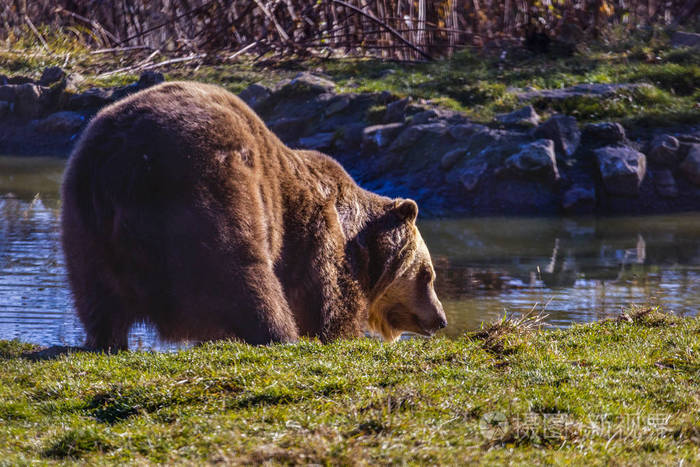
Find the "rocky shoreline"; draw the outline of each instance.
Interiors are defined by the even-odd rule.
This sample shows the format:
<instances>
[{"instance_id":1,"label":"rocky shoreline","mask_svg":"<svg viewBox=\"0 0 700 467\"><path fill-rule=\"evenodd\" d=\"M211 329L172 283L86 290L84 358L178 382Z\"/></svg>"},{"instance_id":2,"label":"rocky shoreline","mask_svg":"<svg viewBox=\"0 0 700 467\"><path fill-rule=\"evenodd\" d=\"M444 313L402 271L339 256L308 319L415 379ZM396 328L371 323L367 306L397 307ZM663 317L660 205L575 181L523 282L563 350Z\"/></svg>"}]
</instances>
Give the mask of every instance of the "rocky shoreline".
<instances>
[{"instance_id":1,"label":"rocky shoreline","mask_svg":"<svg viewBox=\"0 0 700 467\"><path fill-rule=\"evenodd\" d=\"M397 98L389 93L336 93L334 82L320 76L304 73L271 87L253 84L239 95L256 110L278 136L292 147L318 149L338 159L362 186L382 194L415 198L426 217L474 215L618 215L663 213L700 210L700 125L682 128L637 130L629 135L620 123L606 122L579 126L575 118L557 114L542 122L531 105L499 117L489 126L472 122L458 112L438 108L428 102ZM100 108L127 95L163 81L161 73L146 72L133 85L111 88L93 88L83 92L75 91L75 79L56 66L45 70L40 80L0 76L0 150L1 154L67 156L86 123ZM553 92L552 96L586 92L605 98L605 84Z\"/></svg>"}]
</instances>

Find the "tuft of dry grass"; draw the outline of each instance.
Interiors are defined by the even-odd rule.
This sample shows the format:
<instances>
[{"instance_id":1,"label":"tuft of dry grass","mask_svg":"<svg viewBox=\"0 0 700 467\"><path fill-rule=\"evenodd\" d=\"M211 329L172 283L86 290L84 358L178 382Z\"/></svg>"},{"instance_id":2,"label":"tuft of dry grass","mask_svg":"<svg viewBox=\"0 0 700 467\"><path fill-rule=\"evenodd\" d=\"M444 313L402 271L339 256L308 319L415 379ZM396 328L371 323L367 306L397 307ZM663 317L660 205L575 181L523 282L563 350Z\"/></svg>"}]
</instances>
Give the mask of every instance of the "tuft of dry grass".
<instances>
[{"instance_id":1,"label":"tuft of dry grass","mask_svg":"<svg viewBox=\"0 0 700 467\"><path fill-rule=\"evenodd\" d=\"M519 317L514 317L504 313L503 317L485 325L478 331L471 333L469 337L483 341L483 348L491 353L498 355L505 355L514 352L521 343L534 332L538 331L545 325L544 320L549 316L545 313L546 305L538 311L538 302L528 312Z\"/></svg>"},{"instance_id":2,"label":"tuft of dry grass","mask_svg":"<svg viewBox=\"0 0 700 467\"><path fill-rule=\"evenodd\" d=\"M652 327L665 326L670 326L678 323L680 318L667 311L663 310L660 306L644 305L633 305L622 312L614 321L647 325Z\"/></svg>"}]
</instances>

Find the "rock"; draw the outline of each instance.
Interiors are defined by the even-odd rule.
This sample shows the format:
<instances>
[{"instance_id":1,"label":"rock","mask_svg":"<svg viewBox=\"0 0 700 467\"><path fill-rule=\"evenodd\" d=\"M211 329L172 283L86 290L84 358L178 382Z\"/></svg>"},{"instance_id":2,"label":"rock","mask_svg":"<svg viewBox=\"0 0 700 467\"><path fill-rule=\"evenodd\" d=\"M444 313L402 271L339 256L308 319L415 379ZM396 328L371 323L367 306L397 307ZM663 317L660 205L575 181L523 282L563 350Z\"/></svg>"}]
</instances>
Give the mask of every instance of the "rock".
<instances>
[{"instance_id":1,"label":"rock","mask_svg":"<svg viewBox=\"0 0 700 467\"><path fill-rule=\"evenodd\" d=\"M462 147L449 151L442 156L440 165L443 170L447 170L453 167L459 159L463 157L467 153L467 148Z\"/></svg>"},{"instance_id":2,"label":"rock","mask_svg":"<svg viewBox=\"0 0 700 467\"><path fill-rule=\"evenodd\" d=\"M533 106L529 105L513 112L507 114L503 114L496 117L496 120L503 124L524 127L534 127L539 124L540 118Z\"/></svg>"},{"instance_id":3,"label":"rock","mask_svg":"<svg viewBox=\"0 0 700 467\"><path fill-rule=\"evenodd\" d=\"M4 118L5 117L10 114L11 110L11 105L9 102L5 101L0 101L0 119Z\"/></svg>"},{"instance_id":4,"label":"rock","mask_svg":"<svg viewBox=\"0 0 700 467\"><path fill-rule=\"evenodd\" d=\"M662 170L652 172L652 176L656 189L660 196L667 198L674 198L678 196L678 190L675 179L670 169L664 169Z\"/></svg>"},{"instance_id":5,"label":"rock","mask_svg":"<svg viewBox=\"0 0 700 467\"><path fill-rule=\"evenodd\" d=\"M85 122L85 117L75 112L69 111L62 111L54 113L43 119L35 122L33 125L36 130L43 133L67 133L72 134L78 131Z\"/></svg>"},{"instance_id":6,"label":"rock","mask_svg":"<svg viewBox=\"0 0 700 467\"><path fill-rule=\"evenodd\" d=\"M75 94L70 97L67 104L68 108L74 110L100 108L114 101L114 91L110 89L96 88L92 88L80 94Z\"/></svg>"},{"instance_id":7,"label":"rock","mask_svg":"<svg viewBox=\"0 0 700 467\"><path fill-rule=\"evenodd\" d=\"M393 151L398 151L411 146L424 138L431 136L436 136L440 137L445 135L448 130L448 126L442 122L433 123L414 125L410 126L401 132L391 145L390 150Z\"/></svg>"},{"instance_id":8,"label":"rock","mask_svg":"<svg viewBox=\"0 0 700 467\"><path fill-rule=\"evenodd\" d=\"M6 101L14 104L15 98L17 85L11 85L7 84L5 85L0 85L0 100Z\"/></svg>"},{"instance_id":9,"label":"rock","mask_svg":"<svg viewBox=\"0 0 700 467\"><path fill-rule=\"evenodd\" d=\"M349 106L351 101L351 97L347 95L337 95L332 98L329 102L325 108L324 115L327 117L338 113L344 110Z\"/></svg>"},{"instance_id":10,"label":"rock","mask_svg":"<svg viewBox=\"0 0 700 467\"><path fill-rule=\"evenodd\" d=\"M488 163L484 161L475 161L463 169L460 176L460 181L465 189L470 192L476 189L483 176L488 168Z\"/></svg>"},{"instance_id":11,"label":"rock","mask_svg":"<svg viewBox=\"0 0 700 467\"><path fill-rule=\"evenodd\" d=\"M578 128L577 122L574 117L559 114L553 116L535 129L534 134L535 138L547 139L551 139L554 143L556 151L568 157L572 156L578 147L581 138L581 134Z\"/></svg>"},{"instance_id":12,"label":"rock","mask_svg":"<svg viewBox=\"0 0 700 467\"><path fill-rule=\"evenodd\" d=\"M77 92L78 87L87 79L79 73L69 73L66 78L66 90L73 93Z\"/></svg>"},{"instance_id":13,"label":"rock","mask_svg":"<svg viewBox=\"0 0 700 467\"><path fill-rule=\"evenodd\" d=\"M672 47L700 47L700 34L694 33L677 31L673 35L671 39L671 43Z\"/></svg>"},{"instance_id":14,"label":"rock","mask_svg":"<svg viewBox=\"0 0 700 467\"><path fill-rule=\"evenodd\" d=\"M594 213L596 199L594 188L588 188L580 186L574 186L565 192L562 201L562 207L567 214L574 214L581 215Z\"/></svg>"},{"instance_id":15,"label":"rock","mask_svg":"<svg viewBox=\"0 0 700 467\"><path fill-rule=\"evenodd\" d=\"M412 116L411 121L411 125L418 125L443 120L455 123L466 120L464 116L458 112L445 109L428 109L417 113Z\"/></svg>"},{"instance_id":16,"label":"rock","mask_svg":"<svg viewBox=\"0 0 700 467\"><path fill-rule=\"evenodd\" d=\"M700 144L696 143L691 145L687 155L679 167L683 174L693 183L700 186Z\"/></svg>"},{"instance_id":17,"label":"rock","mask_svg":"<svg viewBox=\"0 0 700 467\"><path fill-rule=\"evenodd\" d=\"M23 118L36 118L41 116L45 112L44 101L42 98L42 88L35 84L27 83L20 85L16 85L15 89L14 110L15 114Z\"/></svg>"},{"instance_id":18,"label":"rock","mask_svg":"<svg viewBox=\"0 0 700 467\"><path fill-rule=\"evenodd\" d=\"M459 124L451 126L448 131L451 137L458 141L467 141L475 134L482 131L486 130L488 128L486 126L477 124Z\"/></svg>"},{"instance_id":19,"label":"rock","mask_svg":"<svg viewBox=\"0 0 700 467\"><path fill-rule=\"evenodd\" d=\"M240 98L253 109L256 110L269 98L271 94L271 90L267 87L257 83L255 83L250 85L239 94Z\"/></svg>"},{"instance_id":20,"label":"rock","mask_svg":"<svg viewBox=\"0 0 700 467\"><path fill-rule=\"evenodd\" d=\"M323 151L330 149L333 145L336 134L332 132L326 132L322 133L318 133L309 137L299 138L299 145L305 148Z\"/></svg>"},{"instance_id":21,"label":"rock","mask_svg":"<svg viewBox=\"0 0 700 467\"><path fill-rule=\"evenodd\" d=\"M432 122L438 119L438 112L434 109L429 109L416 114L412 117L411 124L414 125L419 125L427 123Z\"/></svg>"},{"instance_id":22,"label":"rock","mask_svg":"<svg viewBox=\"0 0 700 467\"><path fill-rule=\"evenodd\" d=\"M19 85L30 83L34 83L34 79L31 78L31 77L19 75L14 75L16 76L9 77L7 80L7 84L18 85Z\"/></svg>"},{"instance_id":23,"label":"rock","mask_svg":"<svg viewBox=\"0 0 700 467\"><path fill-rule=\"evenodd\" d=\"M47 86L60 81L66 77L66 73L58 66L53 66L51 67L45 68L38 83L43 86Z\"/></svg>"},{"instance_id":24,"label":"rock","mask_svg":"<svg viewBox=\"0 0 700 467\"><path fill-rule=\"evenodd\" d=\"M559 176L554 149L554 141L547 139L541 139L521 146L520 151L505 160L505 168L511 172L525 174L542 174L557 181Z\"/></svg>"},{"instance_id":25,"label":"rock","mask_svg":"<svg viewBox=\"0 0 700 467\"><path fill-rule=\"evenodd\" d=\"M339 134L335 142L335 147L342 151L355 151L361 147L363 138L364 124L360 123L354 123L338 128L335 132Z\"/></svg>"},{"instance_id":26,"label":"rock","mask_svg":"<svg viewBox=\"0 0 700 467\"><path fill-rule=\"evenodd\" d=\"M279 91L292 94L318 94L327 93L333 91L336 84L329 80L307 72L301 72L287 84L283 86Z\"/></svg>"},{"instance_id":27,"label":"rock","mask_svg":"<svg viewBox=\"0 0 700 467\"><path fill-rule=\"evenodd\" d=\"M597 159L600 172L606 190L610 195L627 196L637 196L639 193L639 188L646 172L646 157L641 153L629 147L623 146L608 146L594 150Z\"/></svg>"},{"instance_id":28,"label":"rock","mask_svg":"<svg viewBox=\"0 0 700 467\"><path fill-rule=\"evenodd\" d=\"M307 133L310 124L308 118L294 118L282 117L268 124L269 129L274 133L282 140L288 142L297 140L301 136Z\"/></svg>"},{"instance_id":29,"label":"rock","mask_svg":"<svg viewBox=\"0 0 700 467\"><path fill-rule=\"evenodd\" d=\"M582 134L582 139L584 143L597 147L622 143L626 141L626 136L624 128L621 124L613 122L603 122L585 125Z\"/></svg>"},{"instance_id":30,"label":"rock","mask_svg":"<svg viewBox=\"0 0 700 467\"><path fill-rule=\"evenodd\" d=\"M388 104L384 116L384 123L405 122L405 110L411 99L407 97L408 98L401 99Z\"/></svg>"},{"instance_id":31,"label":"rock","mask_svg":"<svg viewBox=\"0 0 700 467\"><path fill-rule=\"evenodd\" d=\"M391 144L400 132L403 131L405 125L402 123L391 123L389 124L375 125L367 127L363 130L362 141L362 145L363 149L367 149L384 148Z\"/></svg>"},{"instance_id":32,"label":"rock","mask_svg":"<svg viewBox=\"0 0 700 467\"><path fill-rule=\"evenodd\" d=\"M139 90L147 88L163 82L165 81L164 75L162 73L153 71L146 71L141 74L137 83L136 83Z\"/></svg>"},{"instance_id":33,"label":"rock","mask_svg":"<svg viewBox=\"0 0 700 467\"><path fill-rule=\"evenodd\" d=\"M563 100L582 97L612 97L616 94L621 91L633 90L651 86L645 83L633 83L603 84L597 83L595 84L581 84L566 88L537 90L529 89L517 89L513 90L519 100L526 101L538 99L553 100Z\"/></svg>"},{"instance_id":34,"label":"rock","mask_svg":"<svg viewBox=\"0 0 700 467\"><path fill-rule=\"evenodd\" d=\"M675 166L678 161L678 152L680 148L680 143L678 139L670 135L664 134L654 138L650 144L648 156L650 162L665 166Z\"/></svg>"}]
</instances>

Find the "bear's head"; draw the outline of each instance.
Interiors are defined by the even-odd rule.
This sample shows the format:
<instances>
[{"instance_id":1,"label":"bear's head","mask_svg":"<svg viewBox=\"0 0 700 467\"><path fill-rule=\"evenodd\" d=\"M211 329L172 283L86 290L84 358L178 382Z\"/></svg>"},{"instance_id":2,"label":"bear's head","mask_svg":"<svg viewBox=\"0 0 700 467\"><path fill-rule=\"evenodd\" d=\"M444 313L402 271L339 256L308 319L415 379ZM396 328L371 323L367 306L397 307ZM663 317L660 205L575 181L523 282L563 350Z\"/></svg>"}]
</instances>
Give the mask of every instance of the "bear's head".
<instances>
[{"instance_id":1,"label":"bear's head","mask_svg":"<svg viewBox=\"0 0 700 467\"><path fill-rule=\"evenodd\" d=\"M419 209L413 200L395 200L387 205L384 213L367 236L364 247L367 254L367 261L369 285L369 304L368 323L370 330L379 334L387 341L395 341L404 331L429 336L448 324L441 304L434 290L435 273L428 250L415 224Z\"/></svg>"}]
</instances>

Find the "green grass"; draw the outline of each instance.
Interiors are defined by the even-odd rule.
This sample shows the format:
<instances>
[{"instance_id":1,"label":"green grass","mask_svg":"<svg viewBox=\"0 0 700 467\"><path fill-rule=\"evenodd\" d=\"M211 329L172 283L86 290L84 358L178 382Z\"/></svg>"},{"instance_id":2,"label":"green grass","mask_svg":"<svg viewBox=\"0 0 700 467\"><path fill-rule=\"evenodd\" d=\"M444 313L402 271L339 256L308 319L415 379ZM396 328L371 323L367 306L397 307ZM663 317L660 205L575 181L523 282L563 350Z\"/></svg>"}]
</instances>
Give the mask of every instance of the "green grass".
<instances>
[{"instance_id":1,"label":"green grass","mask_svg":"<svg viewBox=\"0 0 700 467\"><path fill-rule=\"evenodd\" d=\"M646 126L694 123L700 119L700 50L670 48L668 36L658 30L631 35L619 33L614 39L584 46L572 56L536 55L520 49L511 49L503 60L499 54L463 50L451 59L427 63L399 63L368 59L324 59L264 57L256 62L246 58L231 63L211 55L203 64L180 64L162 68L168 79L189 79L220 84L237 93L253 82L274 83L304 70L326 73L339 84L340 90L348 92L389 91L397 95L430 100L437 104L465 112L475 121L490 122L496 114L514 110L526 104L515 97L514 88L554 89L584 83L647 83L649 88L619 93L611 99L580 98L554 102L540 99L530 102L545 116L555 112L567 112L584 122L616 120L632 126ZM28 34L6 41L6 51L0 51L0 73L38 76L46 65L64 65L67 70L82 73L86 79L79 87L122 85L137 80L138 71L98 77L102 73L136 64L148 57L151 51L94 55L69 32L41 31L51 50L50 54L38 45L33 35ZM169 57L158 55L152 60L161 61Z\"/></svg>"},{"instance_id":2,"label":"green grass","mask_svg":"<svg viewBox=\"0 0 700 467\"><path fill-rule=\"evenodd\" d=\"M257 347L230 342L212 343L174 353L125 352L113 356L79 352L37 362L21 356L32 348L17 342L0 342L0 465L52 462L121 463L288 463L351 464L505 462L517 463L664 464L693 463L700 455L700 319L675 318L651 308L630 312L621 319L554 331L538 331L521 322L503 321L457 339L412 339L389 345L368 339L342 341L327 345L316 342Z\"/></svg>"}]
</instances>

